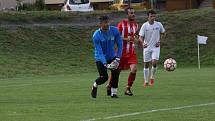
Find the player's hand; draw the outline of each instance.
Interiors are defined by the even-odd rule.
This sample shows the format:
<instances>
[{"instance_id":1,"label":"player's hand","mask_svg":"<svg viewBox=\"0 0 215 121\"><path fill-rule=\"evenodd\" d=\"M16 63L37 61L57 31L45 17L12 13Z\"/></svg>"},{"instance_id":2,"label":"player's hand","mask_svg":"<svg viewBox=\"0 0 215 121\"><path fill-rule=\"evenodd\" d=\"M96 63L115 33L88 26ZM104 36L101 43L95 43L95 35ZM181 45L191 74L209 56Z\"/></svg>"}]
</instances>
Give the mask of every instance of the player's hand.
<instances>
[{"instance_id":1,"label":"player's hand","mask_svg":"<svg viewBox=\"0 0 215 121\"><path fill-rule=\"evenodd\" d=\"M111 65L114 69L114 70L118 68L119 67L120 59L119 58L115 58L111 63Z\"/></svg>"},{"instance_id":2,"label":"player's hand","mask_svg":"<svg viewBox=\"0 0 215 121\"><path fill-rule=\"evenodd\" d=\"M123 40L129 42L131 38L123 38Z\"/></svg>"},{"instance_id":3,"label":"player's hand","mask_svg":"<svg viewBox=\"0 0 215 121\"><path fill-rule=\"evenodd\" d=\"M115 70L114 66L113 66L110 64L106 64L104 65L107 69L111 70Z\"/></svg>"},{"instance_id":4,"label":"player's hand","mask_svg":"<svg viewBox=\"0 0 215 121\"><path fill-rule=\"evenodd\" d=\"M156 47L160 47L160 41L156 43L155 46Z\"/></svg>"},{"instance_id":5,"label":"player's hand","mask_svg":"<svg viewBox=\"0 0 215 121\"><path fill-rule=\"evenodd\" d=\"M149 46L145 43L143 43L143 48L147 48Z\"/></svg>"},{"instance_id":6,"label":"player's hand","mask_svg":"<svg viewBox=\"0 0 215 121\"><path fill-rule=\"evenodd\" d=\"M138 35L134 35L134 42L137 43L140 41Z\"/></svg>"},{"instance_id":7,"label":"player's hand","mask_svg":"<svg viewBox=\"0 0 215 121\"><path fill-rule=\"evenodd\" d=\"M119 58L115 58L110 64L106 64L104 65L107 69L114 70L118 68L119 67L120 59Z\"/></svg>"}]
</instances>

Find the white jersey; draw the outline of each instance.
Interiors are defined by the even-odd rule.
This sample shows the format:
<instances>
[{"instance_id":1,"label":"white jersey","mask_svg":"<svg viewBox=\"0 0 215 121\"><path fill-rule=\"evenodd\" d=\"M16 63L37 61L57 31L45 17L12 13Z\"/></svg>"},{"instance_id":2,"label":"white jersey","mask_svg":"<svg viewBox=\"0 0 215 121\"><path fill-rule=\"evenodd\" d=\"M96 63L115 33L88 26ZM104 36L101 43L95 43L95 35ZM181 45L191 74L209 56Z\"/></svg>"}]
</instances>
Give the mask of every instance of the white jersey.
<instances>
[{"instance_id":1,"label":"white jersey","mask_svg":"<svg viewBox=\"0 0 215 121\"><path fill-rule=\"evenodd\" d=\"M140 30L139 35L144 37L144 43L147 44L147 49L151 49L155 47L156 43L160 41L160 33L164 33L165 31L164 27L163 26L160 22L154 21L154 24L150 25L152 24L149 24L149 22L145 22L142 26Z\"/></svg>"}]
</instances>

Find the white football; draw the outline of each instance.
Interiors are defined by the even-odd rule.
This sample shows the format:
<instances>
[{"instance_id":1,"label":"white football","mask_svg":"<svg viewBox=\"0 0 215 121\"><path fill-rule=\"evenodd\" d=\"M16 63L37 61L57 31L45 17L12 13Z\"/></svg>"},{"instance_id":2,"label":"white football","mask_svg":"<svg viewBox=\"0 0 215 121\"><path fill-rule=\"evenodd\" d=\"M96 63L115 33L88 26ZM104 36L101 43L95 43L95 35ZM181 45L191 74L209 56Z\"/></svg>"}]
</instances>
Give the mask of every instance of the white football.
<instances>
[{"instance_id":1,"label":"white football","mask_svg":"<svg viewBox=\"0 0 215 121\"><path fill-rule=\"evenodd\" d=\"M177 66L176 62L173 58L169 58L165 60L164 64L164 68L168 71L174 71L175 70Z\"/></svg>"}]
</instances>

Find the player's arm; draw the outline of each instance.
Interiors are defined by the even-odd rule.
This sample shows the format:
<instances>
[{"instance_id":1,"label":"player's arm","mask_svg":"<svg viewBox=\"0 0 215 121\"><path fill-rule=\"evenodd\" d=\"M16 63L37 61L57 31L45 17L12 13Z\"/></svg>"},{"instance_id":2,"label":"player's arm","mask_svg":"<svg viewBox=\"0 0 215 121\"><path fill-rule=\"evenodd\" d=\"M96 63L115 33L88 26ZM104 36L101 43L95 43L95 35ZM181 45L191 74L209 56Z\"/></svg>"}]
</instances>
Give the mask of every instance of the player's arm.
<instances>
[{"instance_id":1,"label":"player's arm","mask_svg":"<svg viewBox=\"0 0 215 121\"><path fill-rule=\"evenodd\" d=\"M97 56L99 59L100 61L101 59L101 61L105 66L107 63L107 62L104 55L101 47L100 42L98 38L99 37L94 36L93 38L93 42L95 49L96 52L95 52Z\"/></svg>"},{"instance_id":2,"label":"player's arm","mask_svg":"<svg viewBox=\"0 0 215 121\"><path fill-rule=\"evenodd\" d=\"M122 31L123 29L122 25L122 21L119 23L118 23L117 27L120 33L120 35L122 35ZM128 38L125 38L121 36L123 40L128 41Z\"/></svg>"},{"instance_id":3,"label":"player's arm","mask_svg":"<svg viewBox=\"0 0 215 121\"><path fill-rule=\"evenodd\" d=\"M120 57L121 59L122 53L123 43L122 38L118 29L115 29L114 32L115 40L115 44L116 42L117 48L118 49L115 59L110 63L112 64L107 64L106 67L111 70L114 70L118 68L120 61Z\"/></svg>"},{"instance_id":4,"label":"player's arm","mask_svg":"<svg viewBox=\"0 0 215 121\"><path fill-rule=\"evenodd\" d=\"M141 44L143 47L144 48L148 47L147 46L147 44L143 42L145 41L143 39L145 35L145 31L144 26L146 25L143 24L139 32L139 40Z\"/></svg>"},{"instance_id":5,"label":"player's arm","mask_svg":"<svg viewBox=\"0 0 215 121\"><path fill-rule=\"evenodd\" d=\"M160 33L160 39L156 44L155 46L158 47L160 47L160 43L166 35L166 33L164 32L162 33Z\"/></svg>"},{"instance_id":6,"label":"player's arm","mask_svg":"<svg viewBox=\"0 0 215 121\"><path fill-rule=\"evenodd\" d=\"M139 34L138 36L139 31L139 27L137 23L136 26L137 30L134 36L134 40L137 44L138 43L142 44L139 39Z\"/></svg>"},{"instance_id":7,"label":"player's arm","mask_svg":"<svg viewBox=\"0 0 215 121\"><path fill-rule=\"evenodd\" d=\"M156 44L155 46L158 47L160 46L161 39L162 41L163 39L166 35L165 29L164 28L162 24L160 23L159 22L160 28L160 39Z\"/></svg>"},{"instance_id":8,"label":"player's arm","mask_svg":"<svg viewBox=\"0 0 215 121\"><path fill-rule=\"evenodd\" d=\"M116 29L115 36L115 40L117 45L118 51L117 55L119 59L120 57L121 59L122 54L123 44L122 38L119 31Z\"/></svg>"},{"instance_id":9,"label":"player's arm","mask_svg":"<svg viewBox=\"0 0 215 121\"><path fill-rule=\"evenodd\" d=\"M162 32L164 33L160 33L160 41L163 40L164 37L165 39L166 33L167 32Z\"/></svg>"},{"instance_id":10,"label":"player's arm","mask_svg":"<svg viewBox=\"0 0 215 121\"><path fill-rule=\"evenodd\" d=\"M117 26L118 29L120 33L120 35L122 35L123 27L122 26L122 22L124 21L121 21ZM121 36L122 38L122 40L129 41L130 41L130 38L126 38Z\"/></svg>"},{"instance_id":11,"label":"player's arm","mask_svg":"<svg viewBox=\"0 0 215 121\"><path fill-rule=\"evenodd\" d=\"M119 67L113 63L109 64L107 64L107 62L103 53L100 43L98 39L94 38L93 41L94 45L96 49L96 53L98 58L100 59L98 60L102 60L101 61L106 68L112 70L116 69L117 68Z\"/></svg>"},{"instance_id":12,"label":"player's arm","mask_svg":"<svg viewBox=\"0 0 215 121\"><path fill-rule=\"evenodd\" d=\"M160 35L160 40L161 40L166 36L166 32L162 24L160 23L159 22L160 26L160 33L161 37Z\"/></svg>"}]
</instances>

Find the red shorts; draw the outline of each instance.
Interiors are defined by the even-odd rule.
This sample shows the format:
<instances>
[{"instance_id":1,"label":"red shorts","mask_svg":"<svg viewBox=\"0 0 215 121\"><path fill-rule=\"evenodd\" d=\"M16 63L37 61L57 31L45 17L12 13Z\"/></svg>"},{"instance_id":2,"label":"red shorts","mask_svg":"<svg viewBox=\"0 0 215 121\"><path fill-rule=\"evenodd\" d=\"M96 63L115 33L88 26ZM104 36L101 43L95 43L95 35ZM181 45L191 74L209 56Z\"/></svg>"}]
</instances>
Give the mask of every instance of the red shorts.
<instances>
[{"instance_id":1,"label":"red shorts","mask_svg":"<svg viewBox=\"0 0 215 121\"><path fill-rule=\"evenodd\" d=\"M137 54L133 54L129 56L123 56L120 58L120 62L119 69L124 70L125 70L129 69L131 64L137 64L138 62L136 55Z\"/></svg>"}]
</instances>

